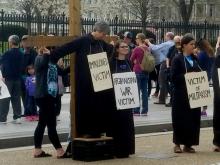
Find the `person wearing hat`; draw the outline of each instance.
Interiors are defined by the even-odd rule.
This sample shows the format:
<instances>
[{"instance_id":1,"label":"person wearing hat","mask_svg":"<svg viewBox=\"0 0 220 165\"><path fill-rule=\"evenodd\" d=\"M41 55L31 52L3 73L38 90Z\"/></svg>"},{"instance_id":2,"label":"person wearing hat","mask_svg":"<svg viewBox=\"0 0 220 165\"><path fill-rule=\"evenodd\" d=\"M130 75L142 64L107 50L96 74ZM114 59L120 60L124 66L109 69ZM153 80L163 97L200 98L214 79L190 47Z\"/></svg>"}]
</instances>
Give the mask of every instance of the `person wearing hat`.
<instances>
[{"instance_id":1,"label":"person wearing hat","mask_svg":"<svg viewBox=\"0 0 220 165\"><path fill-rule=\"evenodd\" d=\"M129 47L128 59L130 59L131 54L133 49L135 48L135 44L132 42L133 38L133 34L132 33L127 31L127 32L124 33L124 41Z\"/></svg>"},{"instance_id":2,"label":"person wearing hat","mask_svg":"<svg viewBox=\"0 0 220 165\"><path fill-rule=\"evenodd\" d=\"M20 101L21 93L21 79L23 67L23 63L24 55L22 51L20 51L19 46L20 40L18 36L16 35L10 35L8 39L9 47L10 49L3 54L0 63L1 66L2 64L2 75L5 81L5 83L8 89L11 96L11 97L6 99L0 109L0 116L1 122L6 122L7 120L7 116L9 111L9 107L10 101L11 101L13 109L13 123L20 124L21 122L21 99Z\"/></svg>"},{"instance_id":3,"label":"person wearing hat","mask_svg":"<svg viewBox=\"0 0 220 165\"><path fill-rule=\"evenodd\" d=\"M195 149L191 147L194 145L199 145L200 125L201 108L190 108L187 91L184 75L189 72L197 72L201 71L200 67L198 63L197 59L193 53L195 46L195 42L194 37L190 34L185 34L181 40L181 53L175 56L172 62L171 66L171 80L174 86L173 90L172 109L172 116L173 134L174 152L177 153L187 152L188 153L195 153ZM183 150L182 150L180 145L184 145Z\"/></svg>"}]
</instances>

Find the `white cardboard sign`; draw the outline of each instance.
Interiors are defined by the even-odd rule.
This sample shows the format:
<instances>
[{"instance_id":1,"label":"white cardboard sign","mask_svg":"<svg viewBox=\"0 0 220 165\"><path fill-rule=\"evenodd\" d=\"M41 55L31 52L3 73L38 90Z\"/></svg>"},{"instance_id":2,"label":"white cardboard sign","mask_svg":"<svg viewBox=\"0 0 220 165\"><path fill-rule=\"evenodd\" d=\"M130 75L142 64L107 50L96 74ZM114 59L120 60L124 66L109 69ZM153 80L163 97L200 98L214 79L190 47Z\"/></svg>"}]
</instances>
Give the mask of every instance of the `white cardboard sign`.
<instances>
[{"instance_id":1,"label":"white cardboard sign","mask_svg":"<svg viewBox=\"0 0 220 165\"><path fill-rule=\"evenodd\" d=\"M92 80L94 89L95 93L96 92L102 91L108 89L113 88L111 74L108 60L106 52L101 52L103 53L92 54L87 56L88 58L88 62L90 70Z\"/></svg>"},{"instance_id":2,"label":"white cardboard sign","mask_svg":"<svg viewBox=\"0 0 220 165\"><path fill-rule=\"evenodd\" d=\"M116 73L112 75L115 94L116 104L118 110L128 109L135 108L140 106L138 90L137 81L136 76L134 72L125 72L123 73Z\"/></svg>"},{"instance_id":3,"label":"white cardboard sign","mask_svg":"<svg viewBox=\"0 0 220 165\"><path fill-rule=\"evenodd\" d=\"M218 68L218 73L219 85L220 87L220 68Z\"/></svg>"},{"instance_id":4,"label":"white cardboard sign","mask_svg":"<svg viewBox=\"0 0 220 165\"><path fill-rule=\"evenodd\" d=\"M2 78L2 74L0 70L0 99L2 99L10 97L10 94L6 85L3 81Z\"/></svg>"},{"instance_id":5,"label":"white cardboard sign","mask_svg":"<svg viewBox=\"0 0 220 165\"><path fill-rule=\"evenodd\" d=\"M201 71L203 72L194 72L186 73L185 76L185 80L187 89L188 97L191 109L192 108L196 108L209 105L212 104L213 100L211 95L211 91L210 91L208 79L206 71Z\"/></svg>"}]
</instances>

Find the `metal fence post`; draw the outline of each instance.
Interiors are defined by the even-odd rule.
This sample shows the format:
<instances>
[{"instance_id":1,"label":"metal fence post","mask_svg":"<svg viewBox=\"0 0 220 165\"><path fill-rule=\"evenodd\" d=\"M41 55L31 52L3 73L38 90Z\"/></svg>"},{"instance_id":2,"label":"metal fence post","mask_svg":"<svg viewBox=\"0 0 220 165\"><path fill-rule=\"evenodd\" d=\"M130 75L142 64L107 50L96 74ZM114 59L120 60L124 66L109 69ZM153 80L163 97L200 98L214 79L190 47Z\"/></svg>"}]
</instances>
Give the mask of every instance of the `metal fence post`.
<instances>
[{"instance_id":1,"label":"metal fence post","mask_svg":"<svg viewBox=\"0 0 220 165\"><path fill-rule=\"evenodd\" d=\"M118 32L118 16L116 15L114 20L115 24L114 33L116 36Z\"/></svg>"},{"instance_id":2,"label":"metal fence post","mask_svg":"<svg viewBox=\"0 0 220 165\"><path fill-rule=\"evenodd\" d=\"M65 32L65 13L63 11L62 16L62 22L63 20L62 29L62 36L66 35L65 34L64 30Z\"/></svg>"},{"instance_id":3,"label":"metal fence post","mask_svg":"<svg viewBox=\"0 0 220 165\"><path fill-rule=\"evenodd\" d=\"M4 27L4 10L2 9L0 13L1 13L1 31L0 35L1 39L1 51L3 54L4 48L4 41L3 37L4 31L3 33Z\"/></svg>"},{"instance_id":4,"label":"metal fence post","mask_svg":"<svg viewBox=\"0 0 220 165\"><path fill-rule=\"evenodd\" d=\"M204 34L204 39L206 39L207 35L207 20L205 18L204 24L205 28L204 31L205 29Z\"/></svg>"},{"instance_id":5,"label":"metal fence post","mask_svg":"<svg viewBox=\"0 0 220 165\"><path fill-rule=\"evenodd\" d=\"M162 24L161 35L161 41L164 41L164 36L165 22L165 18L163 16L162 20Z\"/></svg>"}]
</instances>

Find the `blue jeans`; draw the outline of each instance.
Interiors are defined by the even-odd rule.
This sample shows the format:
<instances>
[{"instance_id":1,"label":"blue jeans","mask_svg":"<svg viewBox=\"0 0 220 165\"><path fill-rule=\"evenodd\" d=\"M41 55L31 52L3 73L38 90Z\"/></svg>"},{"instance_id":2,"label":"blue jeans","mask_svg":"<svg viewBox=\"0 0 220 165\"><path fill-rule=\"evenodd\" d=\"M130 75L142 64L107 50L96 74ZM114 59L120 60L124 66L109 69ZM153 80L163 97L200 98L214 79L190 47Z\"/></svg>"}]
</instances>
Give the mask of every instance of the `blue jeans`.
<instances>
[{"instance_id":1,"label":"blue jeans","mask_svg":"<svg viewBox=\"0 0 220 165\"><path fill-rule=\"evenodd\" d=\"M140 98L142 98L139 100L142 100L142 109L141 114L147 113L148 111L148 88L147 90L149 74L145 73L138 73L137 75L136 73L138 87L139 97ZM134 108L134 113L140 113L140 107L136 108ZM141 92L141 97L140 94L140 90Z\"/></svg>"}]
</instances>

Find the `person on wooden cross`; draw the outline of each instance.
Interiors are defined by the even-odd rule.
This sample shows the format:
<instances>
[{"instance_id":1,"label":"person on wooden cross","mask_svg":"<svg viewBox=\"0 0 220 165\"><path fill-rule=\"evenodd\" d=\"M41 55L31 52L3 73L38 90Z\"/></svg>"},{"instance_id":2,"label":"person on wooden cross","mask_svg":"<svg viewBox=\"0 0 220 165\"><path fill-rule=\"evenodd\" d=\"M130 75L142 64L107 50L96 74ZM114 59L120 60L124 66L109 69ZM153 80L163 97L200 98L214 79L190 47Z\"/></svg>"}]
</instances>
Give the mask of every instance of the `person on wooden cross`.
<instances>
[{"instance_id":1,"label":"person on wooden cross","mask_svg":"<svg viewBox=\"0 0 220 165\"><path fill-rule=\"evenodd\" d=\"M109 89L98 92L94 92L93 85L88 62L87 56L93 54L104 52L106 52L108 57L112 56L113 46L104 42L106 36L110 31L110 27L105 21L95 22L95 24L92 32L86 35L73 40L73 41L62 46L50 52L50 59L52 63L56 63L61 58L71 53L75 53L76 57L75 68L75 75L74 79L76 84L76 118L76 130L80 137L93 138L100 137L102 133L106 133L109 127L111 112L114 108L114 98L112 98L112 93L113 89Z\"/></svg>"}]
</instances>

